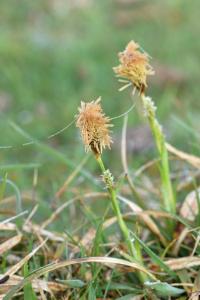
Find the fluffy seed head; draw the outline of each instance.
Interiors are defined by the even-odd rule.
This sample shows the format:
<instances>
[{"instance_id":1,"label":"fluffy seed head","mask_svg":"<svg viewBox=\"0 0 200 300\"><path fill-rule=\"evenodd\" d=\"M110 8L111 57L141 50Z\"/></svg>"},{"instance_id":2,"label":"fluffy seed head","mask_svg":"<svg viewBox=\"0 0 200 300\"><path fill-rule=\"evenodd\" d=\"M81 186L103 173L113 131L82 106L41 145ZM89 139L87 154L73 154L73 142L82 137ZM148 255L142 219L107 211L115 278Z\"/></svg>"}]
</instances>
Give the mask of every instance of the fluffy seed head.
<instances>
[{"instance_id":1,"label":"fluffy seed head","mask_svg":"<svg viewBox=\"0 0 200 300\"><path fill-rule=\"evenodd\" d=\"M104 114L100 104L100 97L96 101L88 102L89 103L82 102L79 109L79 114L75 116L76 118L76 125L80 130L82 139L85 146L86 151L92 150L97 157L101 154L103 149L107 147L110 149L112 141L110 136L110 132L109 127L112 127L112 124L110 124L110 119Z\"/></svg>"},{"instance_id":2,"label":"fluffy seed head","mask_svg":"<svg viewBox=\"0 0 200 300\"><path fill-rule=\"evenodd\" d=\"M124 51L119 53L119 57L120 65L116 67L112 68L118 77L120 77L130 80L140 93L143 93L145 89L147 86L146 79L147 75L153 75L154 73L153 69L149 63L149 56L145 53L141 52L139 44L135 43L134 41L130 41L126 47Z\"/></svg>"}]
</instances>

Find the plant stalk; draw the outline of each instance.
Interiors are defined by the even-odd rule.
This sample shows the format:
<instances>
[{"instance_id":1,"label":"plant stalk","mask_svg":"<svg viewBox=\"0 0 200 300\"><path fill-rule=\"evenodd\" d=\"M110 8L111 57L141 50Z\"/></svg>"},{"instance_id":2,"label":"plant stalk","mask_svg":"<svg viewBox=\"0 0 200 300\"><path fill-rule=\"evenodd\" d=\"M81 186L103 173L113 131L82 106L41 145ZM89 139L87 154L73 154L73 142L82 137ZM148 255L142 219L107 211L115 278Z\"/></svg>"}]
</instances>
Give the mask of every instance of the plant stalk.
<instances>
[{"instance_id":1,"label":"plant stalk","mask_svg":"<svg viewBox=\"0 0 200 300\"><path fill-rule=\"evenodd\" d=\"M130 235L129 230L124 221L121 213L118 201L116 196L116 192L114 186L113 186L114 185L108 182L110 181L106 182L106 186L109 193L112 204L113 210L117 218L118 223L120 228L123 235L133 261L137 261L139 264L143 265L143 261L142 258L140 245L136 241L132 242ZM101 158L101 155L96 158L99 165L103 174L103 176L105 175L107 171ZM147 275L142 272L138 272L138 274L139 278L142 283L147 280Z\"/></svg>"},{"instance_id":2,"label":"plant stalk","mask_svg":"<svg viewBox=\"0 0 200 300\"><path fill-rule=\"evenodd\" d=\"M159 170L160 170L162 188L162 192L164 204L166 211L172 214L176 214L176 201L172 186L170 175L168 152L166 146L165 136L164 135L161 127L157 120L155 110L156 112L156 108L151 98L147 97L142 92L141 97L142 101L146 117L147 117L152 133L154 137L158 152L160 157L160 161L161 161ZM172 233L174 226L174 221L170 220L168 223Z\"/></svg>"}]
</instances>

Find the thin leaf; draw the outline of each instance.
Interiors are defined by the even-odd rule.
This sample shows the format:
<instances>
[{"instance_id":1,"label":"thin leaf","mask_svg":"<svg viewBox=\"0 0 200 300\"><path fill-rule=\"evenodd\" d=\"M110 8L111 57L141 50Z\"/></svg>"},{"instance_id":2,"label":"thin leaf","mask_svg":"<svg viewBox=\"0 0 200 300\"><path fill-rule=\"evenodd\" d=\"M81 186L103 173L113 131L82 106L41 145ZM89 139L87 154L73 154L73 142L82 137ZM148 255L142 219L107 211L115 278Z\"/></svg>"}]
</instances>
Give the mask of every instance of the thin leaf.
<instances>
[{"instance_id":1,"label":"thin leaf","mask_svg":"<svg viewBox=\"0 0 200 300\"><path fill-rule=\"evenodd\" d=\"M64 284L69 287L74 288L81 288L85 286L87 284L81 280L77 279L73 279L71 280L55 280L58 282Z\"/></svg>"},{"instance_id":2,"label":"thin leaf","mask_svg":"<svg viewBox=\"0 0 200 300\"><path fill-rule=\"evenodd\" d=\"M132 232L132 234L134 237L139 243L143 248L147 254L151 257L153 262L158 265L159 265L161 269L162 269L171 276L173 277L177 277L176 273L172 271L168 265L163 262L151 249L141 240Z\"/></svg>"},{"instance_id":3,"label":"thin leaf","mask_svg":"<svg viewBox=\"0 0 200 300\"><path fill-rule=\"evenodd\" d=\"M90 285L90 287L88 293L88 300L96 300L96 295L95 290L93 286L94 285Z\"/></svg>"},{"instance_id":4,"label":"thin leaf","mask_svg":"<svg viewBox=\"0 0 200 300\"><path fill-rule=\"evenodd\" d=\"M110 286L106 289L109 290L122 290L135 292L136 294L141 293L141 289L134 288L133 286L129 284L125 284L124 282L124 284L113 282L112 282L108 285Z\"/></svg>"},{"instance_id":5,"label":"thin leaf","mask_svg":"<svg viewBox=\"0 0 200 300\"><path fill-rule=\"evenodd\" d=\"M162 297L171 296L178 296L186 292L185 291L185 290L171 286L171 285L165 282L161 282L160 281L156 282L145 282L144 285L148 288L155 291L158 295Z\"/></svg>"},{"instance_id":6,"label":"thin leaf","mask_svg":"<svg viewBox=\"0 0 200 300\"><path fill-rule=\"evenodd\" d=\"M134 294L130 294L123 296L115 299L118 300L130 300L139 299L134 297L136 297L136 295ZM141 299L143 299L142 297Z\"/></svg>"},{"instance_id":7,"label":"thin leaf","mask_svg":"<svg viewBox=\"0 0 200 300\"><path fill-rule=\"evenodd\" d=\"M11 238L0 244L0 255L2 255L6 252L14 247L19 243L20 243L21 239L22 239L22 235L20 234L17 235Z\"/></svg>"},{"instance_id":8,"label":"thin leaf","mask_svg":"<svg viewBox=\"0 0 200 300\"><path fill-rule=\"evenodd\" d=\"M33 300L37 300L36 296L32 287L31 283L27 283L24 287L23 289L24 291L24 299ZM28 267L27 263L25 263L24 268L24 277L28 276Z\"/></svg>"}]
</instances>

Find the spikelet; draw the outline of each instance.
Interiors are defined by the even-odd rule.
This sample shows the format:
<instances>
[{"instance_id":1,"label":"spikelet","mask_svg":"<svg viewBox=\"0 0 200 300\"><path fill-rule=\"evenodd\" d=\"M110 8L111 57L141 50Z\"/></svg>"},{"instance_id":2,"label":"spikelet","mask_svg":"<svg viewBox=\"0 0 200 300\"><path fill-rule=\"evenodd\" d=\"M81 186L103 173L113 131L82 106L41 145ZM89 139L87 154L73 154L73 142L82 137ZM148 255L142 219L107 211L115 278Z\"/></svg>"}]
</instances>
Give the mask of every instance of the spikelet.
<instances>
[{"instance_id":1,"label":"spikelet","mask_svg":"<svg viewBox=\"0 0 200 300\"><path fill-rule=\"evenodd\" d=\"M132 83L140 93L144 92L147 86L147 82L146 81L147 75L153 75L154 73L153 69L149 63L149 58L147 54L139 51L140 47L139 44L135 43L134 41L130 41L124 51L119 53L119 57L120 65L116 67L112 68L117 76L126 79Z\"/></svg>"},{"instance_id":2,"label":"spikelet","mask_svg":"<svg viewBox=\"0 0 200 300\"><path fill-rule=\"evenodd\" d=\"M79 109L79 114L75 116L76 118L76 125L80 130L82 139L85 146L86 151L92 150L97 158L101 154L103 149L107 147L110 149L111 147L112 140L110 136L110 132L109 127L112 127L112 125L109 118L105 116L101 107L100 102L101 98L99 98L95 101L89 102L88 103L82 102Z\"/></svg>"}]
</instances>

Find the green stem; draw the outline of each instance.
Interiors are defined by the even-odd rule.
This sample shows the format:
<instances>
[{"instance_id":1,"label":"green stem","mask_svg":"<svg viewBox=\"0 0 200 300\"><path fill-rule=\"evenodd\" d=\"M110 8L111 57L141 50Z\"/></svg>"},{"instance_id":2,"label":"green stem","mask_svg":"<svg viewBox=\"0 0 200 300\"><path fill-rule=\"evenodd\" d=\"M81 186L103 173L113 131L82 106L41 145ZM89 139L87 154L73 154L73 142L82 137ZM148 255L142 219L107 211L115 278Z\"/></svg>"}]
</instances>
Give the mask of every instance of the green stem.
<instances>
[{"instance_id":1,"label":"green stem","mask_svg":"<svg viewBox=\"0 0 200 300\"><path fill-rule=\"evenodd\" d=\"M160 171L162 186L162 192L164 204L166 211L171 212L169 213L175 214L176 210L176 200L174 194L170 177L170 175L168 153L166 146L165 137L163 133L162 129L156 118L155 110L156 110L154 104L150 98L145 96L143 93L141 96L146 115L148 119L151 130L154 137L157 148L160 158L161 162L160 167ZM173 221L170 221L170 227L172 231L173 229Z\"/></svg>"},{"instance_id":2,"label":"green stem","mask_svg":"<svg viewBox=\"0 0 200 300\"><path fill-rule=\"evenodd\" d=\"M142 257L141 252L140 245L137 244L137 242L132 242L129 232L129 230L124 221L121 213L118 201L116 196L116 192L112 184L107 184L107 189L109 193L113 208L115 214L117 218L118 223L125 240L131 256L133 261L137 261L139 264L143 265ZM101 158L101 156L100 156L98 157L97 158L97 163L98 161L100 167L103 174L105 174L106 170L103 162ZM139 272L139 279L143 282L147 279L146 274L142 273L144 272Z\"/></svg>"}]
</instances>

